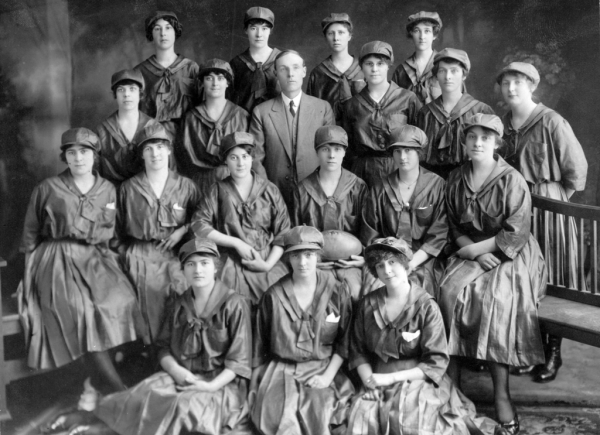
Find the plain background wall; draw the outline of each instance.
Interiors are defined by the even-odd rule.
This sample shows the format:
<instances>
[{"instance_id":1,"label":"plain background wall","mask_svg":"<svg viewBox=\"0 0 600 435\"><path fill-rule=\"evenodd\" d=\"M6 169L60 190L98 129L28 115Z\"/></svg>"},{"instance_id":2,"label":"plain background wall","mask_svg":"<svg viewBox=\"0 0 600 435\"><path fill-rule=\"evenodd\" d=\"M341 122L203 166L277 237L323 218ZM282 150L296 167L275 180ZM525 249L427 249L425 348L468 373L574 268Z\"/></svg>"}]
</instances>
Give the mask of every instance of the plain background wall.
<instances>
[{"instance_id":1,"label":"plain background wall","mask_svg":"<svg viewBox=\"0 0 600 435\"><path fill-rule=\"evenodd\" d=\"M596 204L599 153L595 142L600 135L600 124L596 120L600 97L598 57L599 51L599 9L597 0L447 0L443 1L387 0L358 1L316 0L291 1L203 0L152 1L146 0L4 0L0 6L0 158L0 256L9 260L8 281L4 293L12 293L21 274L23 258L17 251L24 213L32 189L38 181L65 169L58 159L59 135L70 126L94 127L117 108L109 88L111 74L120 69L132 67L152 54L152 45L146 41L143 23L146 16L155 9L176 11L183 25L183 34L176 44L176 51L198 62L216 57L229 60L248 46L242 26L244 12L249 7L259 5L271 8L276 16L275 28L270 40L272 46L295 49L305 56L308 72L329 54L320 26L321 20L331 12L349 12L355 27L350 53L357 53L361 45L372 40L383 40L393 45L396 66L412 53L412 43L404 37L407 16L420 10L438 11L445 27L433 46L438 49L453 47L467 50L473 65L466 87L474 97L491 105L500 116L505 111L497 104L501 99L495 88L495 73L504 62L505 56L519 52L543 62L542 85L537 93L542 102L555 109L570 122L586 153L590 167L586 191L575 195L574 201Z\"/></svg>"}]
</instances>

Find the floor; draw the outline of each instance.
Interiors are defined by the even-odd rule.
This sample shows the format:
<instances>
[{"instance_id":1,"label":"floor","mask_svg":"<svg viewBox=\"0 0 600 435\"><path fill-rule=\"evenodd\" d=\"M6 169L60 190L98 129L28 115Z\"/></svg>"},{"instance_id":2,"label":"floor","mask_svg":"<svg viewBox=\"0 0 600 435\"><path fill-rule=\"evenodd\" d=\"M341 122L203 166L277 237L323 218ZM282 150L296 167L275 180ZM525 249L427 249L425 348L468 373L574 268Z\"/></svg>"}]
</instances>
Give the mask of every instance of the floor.
<instances>
[{"instance_id":1,"label":"floor","mask_svg":"<svg viewBox=\"0 0 600 435\"><path fill-rule=\"evenodd\" d=\"M511 376L511 392L518 409L531 410L541 409L547 414L575 411L581 409L594 408L589 411L599 413L600 407L600 349L565 340L563 344L563 365L556 380L547 384L537 384L528 377ZM45 374L31 377L10 384L8 392L9 409L13 417L12 421L2 423L0 433L4 435L28 435L38 433L33 428L50 413L76 402L85 376L84 368L76 364ZM488 372L477 373L465 370L463 374L463 389L467 396L472 399L482 411L492 417L492 389L490 376ZM148 369L139 360L131 360L121 365L125 378L131 381ZM582 435L595 432L580 431L574 432L541 432L524 430L524 433L576 433Z\"/></svg>"}]
</instances>

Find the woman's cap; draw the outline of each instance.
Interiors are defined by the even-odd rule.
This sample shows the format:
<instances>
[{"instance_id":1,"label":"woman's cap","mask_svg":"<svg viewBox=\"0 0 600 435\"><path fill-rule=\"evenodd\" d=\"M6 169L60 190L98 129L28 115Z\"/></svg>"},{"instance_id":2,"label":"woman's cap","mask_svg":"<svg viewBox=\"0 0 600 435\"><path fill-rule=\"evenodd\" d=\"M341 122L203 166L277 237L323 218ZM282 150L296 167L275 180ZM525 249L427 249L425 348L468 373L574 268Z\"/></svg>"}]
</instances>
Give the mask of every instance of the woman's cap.
<instances>
[{"instance_id":1,"label":"woman's cap","mask_svg":"<svg viewBox=\"0 0 600 435\"><path fill-rule=\"evenodd\" d=\"M141 91L145 86L145 82L143 76L139 71L132 69L124 69L113 74L111 78L111 89L114 90L120 82L127 80L135 82L139 85Z\"/></svg>"},{"instance_id":2,"label":"woman's cap","mask_svg":"<svg viewBox=\"0 0 600 435\"><path fill-rule=\"evenodd\" d=\"M200 66L198 77L203 77L211 73L211 72L224 74L231 83L233 82L233 71L229 63L220 59L214 58L207 61Z\"/></svg>"},{"instance_id":3,"label":"woman's cap","mask_svg":"<svg viewBox=\"0 0 600 435\"><path fill-rule=\"evenodd\" d=\"M262 7L251 7L246 11L244 19L244 26L251 20L262 20L270 23L273 28L275 19L274 13L270 9Z\"/></svg>"},{"instance_id":4,"label":"woman's cap","mask_svg":"<svg viewBox=\"0 0 600 435\"><path fill-rule=\"evenodd\" d=\"M323 236L319 230L311 226L296 226L287 232L284 236L284 243L285 249L284 253L300 250L309 249L316 250L320 250L323 248L324 240Z\"/></svg>"},{"instance_id":5,"label":"woman's cap","mask_svg":"<svg viewBox=\"0 0 600 435\"><path fill-rule=\"evenodd\" d=\"M220 155L222 160L225 161L227 155L230 150L238 146L246 145L250 146L255 147L255 141L254 137L251 133L239 131L224 136L220 146Z\"/></svg>"},{"instance_id":6,"label":"woman's cap","mask_svg":"<svg viewBox=\"0 0 600 435\"><path fill-rule=\"evenodd\" d=\"M163 140L171 143L171 139L169 135L165 129L161 124L157 122L149 125L139 132L134 139L137 147L141 147L144 143L150 140Z\"/></svg>"},{"instance_id":7,"label":"woman's cap","mask_svg":"<svg viewBox=\"0 0 600 435\"><path fill-rule=\"evenodd\" d=\"M501 69L498 73L496 77L496 82L501 85L501 80L503 76L507 73L519 73L524 75L530 78L537 87L540 81L540 76L538 71L532 64L524 62L512 62Z\"/></svg>"},{"instance_id":8,"label":"woman's cap","mask_svg":"<svg viewBox=\"0 0 600 435\"><path fill-rule=\"evenodd\" d=\"M155 13L146 18L145 23L145 27L147 30L149 26L154 26L155 22L162 18L169 17L174 18L177 22L179 21L177 16L174 12L170 11L156 11Z\"/></svg>"},{"instance_id":9,"label":"woman's cap","mask_svg":"<svg viewBox=\"0 0 600 435\"><path fill-rule=\"evenodd\" d=\"M396 147L408 147L421 149L426 147L428 143L428 139L425 133L418 127L410 125L404 125L391 131L388 145L386 149L389 151Z\"/></svg>"},{"instance_id":10,"label":"woman's cap","mask_svg":"<svg viewBox=\"0 0 600 435\"><path fill-rule=\"evenodd\" d=\"M451 59L455 60L459 62L466 68L467 72L470 71L471 65L468 55L465 51L453 48L445 48L436 54L434 58L434 63L437 63L444 59Z\"/></svg>"},{"instance_id":11,"label":"woman's cap","mask_svg":"<svg viewBox=\"0 0 600 435\"><path fill-rule=\"evenodd\" d=\"M348 148L348 136L346 132L342 127L334 125L329 125L318 128L315 134L315 143L314 148L316 150L323 146L328 145L339 145Z\"/></svg>"},{"instance_id":12,"label":"woman's cap","mask_svg":"<svg viewBox=\"0 0 600 435\"><path fill-rule=\"evenodd\" d=\"M203 238L197 238L187 242L180 248L178 256L181 263L184 263L191 255L198 254L207 254L219 257L219 252L216 244L210 240Z\"/></svg>"},{"instance_id":13,"label":"woman's cap","mask_svg":"<svg viewBox=\"0 0 600 435\"><path fill-rule=\"evenodd\" d=\"M331 24L338 23L343 23L348 25L351 33L353 29L353 25L349 16L347 13L332 13L322 20L321 23L322 31L325 33L327 29Z\"/></svg>"},{"instance_id":14,"label":"woman's cap","mask_svg":"<svg viewBox=\"0 0 600 435\"><path fill-rule=\"evenodd\" d=\"M431 12L421 11L417 13L409 16L406 28L408 30L412 25L424 20L436 22L440 26L440 30L443 25L440 17L437 12Z\"/></svg>"},{"instance_id":15,"label":"woman's cap","mask_svg":"<svg viewBox=\"0 0 600 435\"><path fill-rule=\"evenodd\" d=\"M465 125L463 130L465 133L471 128L477 126L485 128L493 131L502 137L504 128L503 124L501 120L498 116L489 114L478 113L470 117L465 120Z\"/></svg>"},{"instance_id":16,"label":"woman's cap","mask_svg":"<svg viewBox=\"0 0 600 435\"><path fill-rule=\"evenodd\" d=\"M391 251L397 253L402 254L407 257L409 261L413 258L413 254L411 249L407 242L402 239L398 239L393 237L389 237L385 238L379 238L372 241L370 245L365 248L365 254L367 254L371 251L377 249L383 249Z\"/></svg>"},{"instance_id":17,"label":"woman's cap","mask_svg":"<svg viewBox=\"0 0 600 435\"><path fill-rule=\"evenodd\" d=\"M62 134L61 139L61 144L60 149L64 150L68 148L73 145L81 145L99 152L99 139L97 135L92 131L86 128L79 127L81 128L73 128L66 131Z\"/></svg>"},{"instance_id":18,"label":"woman's cap","mask_svg":"<svg viewBox=\"0 0 600 435\"><path fill-rule=\"evenodd\" d=\"M390 44L380 41L372 41L363 45L360 51L359 61L360 59L361 63L363 59L369 55L382 55L388 57L393 64L394 59L393 54L393 50Z\"/></svg>"}]
</instances>

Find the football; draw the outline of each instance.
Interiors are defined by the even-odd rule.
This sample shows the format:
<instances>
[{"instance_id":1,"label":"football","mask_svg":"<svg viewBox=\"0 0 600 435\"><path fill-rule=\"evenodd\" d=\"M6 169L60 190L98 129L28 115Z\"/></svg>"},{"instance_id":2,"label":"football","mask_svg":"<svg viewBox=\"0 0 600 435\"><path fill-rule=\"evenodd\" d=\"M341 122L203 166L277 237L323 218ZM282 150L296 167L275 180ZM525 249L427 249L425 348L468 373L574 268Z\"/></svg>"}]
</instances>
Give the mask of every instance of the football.
<instances>
[{"instance_id":1,"label":"football","mask_svg":"<svg viewBox=\"0 0 600 435\"><path fill-rule=\"evenodd\" d=\"M336 230L328 230L323 232L324 246L322 256L322 261L327 261L350 260L351 255L360 255L362 252L362 245L359 239L347 232Z\"/></svg>"}]
</instances>

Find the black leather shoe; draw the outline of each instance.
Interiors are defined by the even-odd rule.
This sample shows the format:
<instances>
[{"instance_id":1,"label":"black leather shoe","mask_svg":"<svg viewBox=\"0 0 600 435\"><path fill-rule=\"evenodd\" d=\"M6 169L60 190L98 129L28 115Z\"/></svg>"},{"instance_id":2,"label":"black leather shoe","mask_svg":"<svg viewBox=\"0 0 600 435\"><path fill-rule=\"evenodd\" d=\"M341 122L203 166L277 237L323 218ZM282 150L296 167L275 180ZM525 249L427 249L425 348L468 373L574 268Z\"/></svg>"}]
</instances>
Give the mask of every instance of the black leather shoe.
<instances>
[{"instance_id":1,"label":"black leather shoe","mask_svg":"<svg viewBox=\"0 0 600 435\"><path fill-rule=\"evenodd\" d=\"M531 366L511 367L510 370L510 374L514 375L519 376L529 375L533 373L536 367L535 365L529 365Z\"/></svg>"},{"instance_id":2,"label":"black leather shoe","mask_svg":"<svg viewBox=\"0 0 600 435\"><path fill-rule=\"evenodd\" d=\"M519 434L520 426L517 414L515 413L514 419L510 422L506 423L501 423L496 427L494 431L494 435L514 435Z\"/></svg>"},{"instance_id":3,"label":"black leather shoe","mask_svg":"<svg viewBox=\"0 0 600 435\"><path fill-rule=\"evenodd\" d=\"M539 383L545 383L553 381L556 377L559 369L562 365L562 361L560 348L562 340L562 337L549 336L548 344L546 350L546 361L533 380Z\"/></svg>"}]
</instances>

